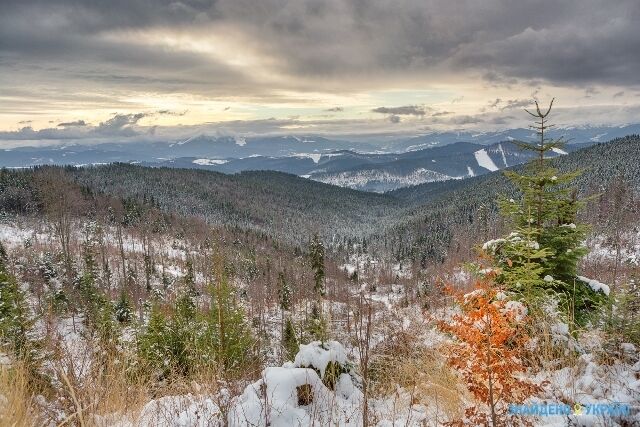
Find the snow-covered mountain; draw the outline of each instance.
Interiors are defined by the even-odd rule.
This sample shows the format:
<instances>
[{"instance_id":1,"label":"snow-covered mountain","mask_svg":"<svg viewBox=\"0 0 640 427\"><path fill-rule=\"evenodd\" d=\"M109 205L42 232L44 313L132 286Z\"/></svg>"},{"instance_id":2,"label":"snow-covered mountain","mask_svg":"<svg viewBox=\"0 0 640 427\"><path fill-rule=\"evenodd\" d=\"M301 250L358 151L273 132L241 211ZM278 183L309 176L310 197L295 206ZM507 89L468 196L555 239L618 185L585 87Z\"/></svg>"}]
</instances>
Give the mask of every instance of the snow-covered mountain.
<instances>
[{"instance_id":1,"label":"snow-covered mountain","mask_svg":"<svg viewBox=\"0 0 640 427\"><path fill-rule=\"evenodd\" d=\"M445 145L460 141L474 142L483 145L491 145L499 142L512 140L529 141L537 139L535 133L531 129L518 128L492 132L434 132L402 139L398 139L384 145L383 149L391 151L411 151L431 147ZM571 143L593 143L602 142L632 134L640 134L640 124L629 124L618 126L594 126L572 127L558 127L548 130L547 137L556 138L562 137Z\"/></svg>"},{"instance_id":2,"label":"snow-covered mountain","mask_svg":"<svg viewBox=\"0 0 640 427\"><path fill-rule=\"evenodd\" d=\"M381 192L415 184L476 176L526 162L533 155L510 141L519 140L530 141L534 137L528 129L513 129L508 131L484 133L435 133L397 140L387 144L379 144L326 138L317 136L286 136L246 137L196 135L190 138L169 143L160 142L106 143L92 146L78 145L15 148L0 151L0 167L26 167L44 164L60 164L81 165L119 162L136 163L153 166L206 169L227 173L235 173L248 170L270 170L290 173L327 183L363 190ZM560 129L554 131L556 136L564 135L571 140L564 150L558 150L552 155L561 155L585 146L621 135L640 133L640 124L618 127L599 127Z\"/></svg>"},{"instance_id":3,"label":"snow-covered mountain","mask_svg":"<svg viewBox=\"0 0 640 427\"><path fill-rule=\"evenodd\" d=\"M486 146L472 143L462 142L414 151L386 154L364 154L346 150L323 153L298 153L287 157L255 156L243 158L218 159L187 157L158 162L143 163L150 166L208 169L226 173L236 173L249 170L271 170L294 174L325 183L367 191L382 192L408 186L431 182L472 177L526 162L533 157L533 153L521 148L509 140ZM565 150L557 149L550 157L564 154L584 146L584 144L567 145Z\"/></svg>"}]
</instances>

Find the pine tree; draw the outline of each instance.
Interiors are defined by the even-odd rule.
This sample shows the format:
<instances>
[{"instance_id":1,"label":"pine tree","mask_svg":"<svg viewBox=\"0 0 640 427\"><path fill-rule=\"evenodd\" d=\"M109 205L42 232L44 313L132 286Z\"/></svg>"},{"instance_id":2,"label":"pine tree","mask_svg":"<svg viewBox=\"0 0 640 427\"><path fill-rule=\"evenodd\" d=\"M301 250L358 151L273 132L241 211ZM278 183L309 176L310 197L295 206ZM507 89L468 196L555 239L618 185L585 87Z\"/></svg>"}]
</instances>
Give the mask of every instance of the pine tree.
<instances>
[{"instance_id":1,"label":"pine tree","mask_svg":"<svg viewBox=\"0 0 640 427\"><path fill-rule=\"evenodd\" d=\"M235 290L224 273L218 271L216 282L210 288L210 297L211 305L207 320L207 327L206 336L209 343L215 350L217 361L228 373L232 374L249 365L253 360L252 354L254 341L245 317L244 309L239 305L235 295Z\"/></svg>"},{"instance_id":2,"label":"pine tree","mask_svg":"<svg viewBox=\"0 0 640 427\"><path fill-rule=\"evenodd\" d=\"M8 260L8 258L7 251L1 241L0 244L0 270L4 269Z\"/></svg>"},{"instance_id":3,"label":"pine tree","mask_svg":"<svg viewBox=\"0 0 640 427\"><path fill-rule=\"evenodd\" d=\"M576 319L581 323L585 321L589 309L601 302L604 297L576 279L578 263L587 251L582 245L589 227L577 222L577 212L584 202L577 199L577 192L569 185L581 172L562 174L548 164L547 153L561 149L565 142L562 138L550 139L545 136L551 126L547 121L553 105L553 99L546 111L541 110L537 102L535 112L526 111L537 120L533 127L540 139L534 144L519 142L519 146L536 154L535 160L527 165L525 172L521 174L514 171L506 171L505 175L515 184L522 196L520 200L502 199L500 205L503 215L510 218L515 227L515 232L505 239L496 242L491 249L499 272L496 281L532 300L544 293L551 293L561 298L567 311L575 309Z\"/></svg>"},{"instance_id":4,"label":"pine tree","mask_svg":"<svg viewBox=\"0 0 640 427\"><path fill-rule=\"evenodd\" d=\"M7 272L5 266L0 264L0 343L5 346L13 353L21 357L30 351L29 346L29 333L33 325L33 320L30 316L25 294L20 288L14 277Z\"/></svg>"},{"instance_id":5,"label":"pine tree","mask_svg":"<svg viewBox=\"0 0 640 427\"><path fill-rule=\"evenodd\" d=\"M27 381L34 391L42 392L50 386L49 379L39 371L45 356L41 340L34 337L34 328L36 320L30 310L25 292L21 290L16 278L7 271L5 262L9 258L0 243L0 350L12 355L26 366L28 376Z\"/></svg>"},{"instance_id":6,"label":"pine tree","mask_svg":"<svg viewBox=\"0 0 640 427\"><path fill-rule=\"evenodd\" d=\"M173 316L170 323L169 344L172 362L176 370L183 375L187 375L197 368L205 360L200 360L200 347L197 342L197 308L190 294L186 293L177 298L174 304Z\"/></svg>"},{"instance_id":7,"label":"pine tree","mask_svg":"<svg viewBox=\"0 0 640 427\"><path fill-rule=\"evenodd\" d=\"M294 325L292 320L289 316L286 321L282 337L282 345L284 352L284 359L288 361L293 361L295 357L299 350L299 343Z\"/></svg>"},{"instance_id":8,"label":"pine tree","mask_svg":"<svg viewBox=\"0 0 640 427\"><path fill-rule=\"evenodd\" d=\"M172 365L170 347L170 329L167 321L159 305L155 304L151 307L148 321L144 329L138 336L136 341L136 345L138 357L142 364L141 371L150 375L148 368L154 369L154 374L161 378L166 376L172 371Z\"/></svg>"},{"instance_id":9,"label":"pine tree","mask_svg":"<svg viewBox=\"0 0 640 427\"><path fill-rule=\"evenodd\" d=\"M196 287L196 283L194 266L192 260L186 260L186 273L183 278L183 282L186 289L189 294L193 296L197 296L198 294Z\"/></svg>"},{"instance_id":10,"label":"pine tree","mask_svg":"<svg viewBox=\"0 0 640 427\"><path fill-rule=\"evenodd\" d=\"M136 271L132 265L133 264L129 264L126 273L125 282L128 290L133 290L138 288L138 279Z\"/></svg>"},{"instance_id":11,"label":"pine tree","mask_svg":"<svg viewBox=\"0 0 640 427\"><path fill-rule=\"evenodd\" d=\"M126 292L122 290L118 301L115 306L115 311L116 319L121 323L129 323L133 318L133 309L132 304Z\"/></svg>"},{"instance_id":12,"label":"pine tree","mask_svg":"<svg viewBox=\"0 0 640 427\"><path fill-rule=\"evenodd\" d=\"M147 292L151 291L151 279L155 272L155 267L151 256L147 253L143 254L143 259L145 278L145 287Z\"/></svg>"},{"instance_id":13,"label":"pine tree","mask_svg":"<svg viewBox=\"0 0 640 427\"><path fill-rule=\"evenodd\" d=\"M325 342L329 337L327 321L322 314L320 307L317 302L313 302L311 309L311 314L307 320L306 331L308 333L310 340L317 340L323 342Z\"/></svg>"},{"instance_id":14,"label":"pine tree","mask_svg":"<svg viewBox=\"0 0 640 427\"><path fill-rule=\"evenodd\" d=\"M324 263L325 251L324 246L320 240L317 232L313 237L309 249L309 257L314 274L314 286L315 300L312 305L312 310L311 315L307 322L307 331L310 335L312 339L319 340L323 342L328 339L328 326L323 314L323 300L326 293L325 284L325 268Z\"/></svg>"},{"instance_id":15,"label":"pine tree","mask_svg":"<svg viewBox=\"0 0 640 427\"><path fill-rule=\"evenodd\" d=\"M102 353L107 354L112 354L117 351L117 342L119 338L119 332L115 322L116 318L113 304L96 286L95 281L95 277L90 270L84 273L78 280L78 286L81 298L81 303L85 316L85 322L88 333L97 338Z\"/></svg>"},{"instance_id":16,"label":"pine tree","mask_svg":"<svg viewBox=\"0 0 640 427\"><path fill-rule=\"evenodd\" d=\"M325 256L325 251L324 246L320 240L317 232L313 237L309 249L309 257L314 274L314 291L318 297L324 297L326 292L324 284L325 272L324 260Z\"/></svg>"},{"instance_id":17,"label":"pine tree","mask_svg":"<svg viewBox=\"0 0 640 427\"><path fill-rule=\"evenodd\" d=\"M278 295L280 307L282 311L287 311L291 309L292 297L292 292L291 288L289 284L286 280L285 276L283 272L279 272L277 280L278 284Z\"/></svg>"}]
</instances>

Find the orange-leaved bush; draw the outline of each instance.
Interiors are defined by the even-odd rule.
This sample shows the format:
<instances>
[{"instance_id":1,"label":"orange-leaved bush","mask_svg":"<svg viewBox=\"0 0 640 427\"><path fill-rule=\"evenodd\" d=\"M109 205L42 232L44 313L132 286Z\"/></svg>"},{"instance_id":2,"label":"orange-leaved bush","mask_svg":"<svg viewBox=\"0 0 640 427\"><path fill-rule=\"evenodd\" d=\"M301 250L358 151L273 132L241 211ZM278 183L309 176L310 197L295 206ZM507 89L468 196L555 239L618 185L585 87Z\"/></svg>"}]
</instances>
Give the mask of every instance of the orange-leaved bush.
<instances>
[{"instance_id":1,"label":"orange-leaved bush","mask_svg":"<svg viewBox=\"0 0 640 427\"><path fill-rule=\"evenodd\" d=\"M449 321L442 321L438 324L441 330L452 335L456 339L447 349L447 358L449 365L460 373L467 387L477 401L485 405L487 409L480 405L467 408L464 419L451 422L450 426L479 425L492 426L513 425L516 417L508 413L508 404L520 404L529 397L541 391L541 387L518 375L526 370L522 357L528 337L525 330L526 313L521 304L508 302L504 294L494 287L492 273L488 273L484 278L477 281L473 291L465 295L448 287L446 292L453 296L462 310ZM520 424L527 424L525 420L520 420Z\"/></svg>"}]
</instances>

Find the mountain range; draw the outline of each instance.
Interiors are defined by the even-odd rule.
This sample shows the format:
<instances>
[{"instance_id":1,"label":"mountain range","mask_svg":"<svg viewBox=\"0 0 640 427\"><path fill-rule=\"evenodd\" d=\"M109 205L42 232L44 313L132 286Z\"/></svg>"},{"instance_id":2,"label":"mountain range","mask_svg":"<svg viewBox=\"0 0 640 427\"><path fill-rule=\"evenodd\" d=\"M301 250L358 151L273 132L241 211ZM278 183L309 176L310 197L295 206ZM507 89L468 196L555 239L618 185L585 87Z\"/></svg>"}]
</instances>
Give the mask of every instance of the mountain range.
<instances>
[{"instance_id":1,"label":"mountain range","mask_svg":"<svg viewBox=\"0 0 640 427\"><path fill-rule=\"evenodd\" d=\"M174 142L103 143L96 145L77 144L39 147L24 147L0 150L0 167L27 167L46 164L71 165L107 164L116 162L141 164L146 166L203 169L227 173L257 170L267 170L284 172L326 183L365 191L382 192L424 183L472 177L526 162L532 157L532 152L521 148L512 141L530 141L536 136L528 129L513 129L508 131L481 133L455 132L433 133L380 143L330 139L318 136L220 137L200 135ZM556 129L549 137L565 136L568 142L562 150L557 150L552 156L562 155L607 139L623 135L640 133L640 124L616 127L592 127Z\"/></svg>"}]
</instances>

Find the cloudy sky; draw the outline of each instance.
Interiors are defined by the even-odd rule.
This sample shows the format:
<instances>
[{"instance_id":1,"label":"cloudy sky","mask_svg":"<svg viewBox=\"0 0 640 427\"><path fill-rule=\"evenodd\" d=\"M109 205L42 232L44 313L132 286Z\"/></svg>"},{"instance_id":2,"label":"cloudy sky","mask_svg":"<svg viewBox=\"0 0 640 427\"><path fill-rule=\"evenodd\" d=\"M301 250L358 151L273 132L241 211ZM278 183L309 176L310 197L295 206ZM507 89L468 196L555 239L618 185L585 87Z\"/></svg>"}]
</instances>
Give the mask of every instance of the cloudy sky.
<instances>
[{"instance_id":1,"label":"cloudy sky","mask_svg":"<svg viewBox=\"0 0 640 427\"><path fill-rule=\"evenodd\" d=\"M640 122L640 2L636 0L211 0L0 0L0 143L6 146L65 141L168 140L204 133L253 135L257 134L398 135L449 129L484 130L521 126L527 118L522 110L534 97L544 102L556 96L556 121L563 126Z\"/></svg>"}]
</instances>

